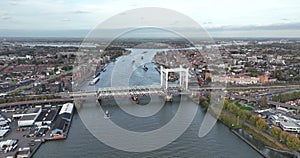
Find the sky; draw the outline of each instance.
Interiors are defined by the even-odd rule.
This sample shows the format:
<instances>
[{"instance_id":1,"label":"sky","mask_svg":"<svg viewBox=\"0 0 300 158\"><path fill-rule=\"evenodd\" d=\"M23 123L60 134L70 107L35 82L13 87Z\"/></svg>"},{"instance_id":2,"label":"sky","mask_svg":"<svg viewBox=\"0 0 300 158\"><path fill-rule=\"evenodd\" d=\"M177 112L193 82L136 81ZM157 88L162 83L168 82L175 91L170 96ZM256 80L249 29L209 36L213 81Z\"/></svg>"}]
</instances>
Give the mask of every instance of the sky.
<instances>
[{"instance_id":1,"label":"sky","mask_svg":"<svg viewBox=\"0 0 300 158\"><path fill-rule=\"evenodd\" d=\"M0 0L0 36L79 36L83 36L89 31L94 28L99 24L114 15L127 10L143 7L158 7L171 9L186 15L194 20L209 32L212 36L229 37L252 37L300 37L300 1L296 0L226 0L84 0Z\"/></svg>"}]
</instances>

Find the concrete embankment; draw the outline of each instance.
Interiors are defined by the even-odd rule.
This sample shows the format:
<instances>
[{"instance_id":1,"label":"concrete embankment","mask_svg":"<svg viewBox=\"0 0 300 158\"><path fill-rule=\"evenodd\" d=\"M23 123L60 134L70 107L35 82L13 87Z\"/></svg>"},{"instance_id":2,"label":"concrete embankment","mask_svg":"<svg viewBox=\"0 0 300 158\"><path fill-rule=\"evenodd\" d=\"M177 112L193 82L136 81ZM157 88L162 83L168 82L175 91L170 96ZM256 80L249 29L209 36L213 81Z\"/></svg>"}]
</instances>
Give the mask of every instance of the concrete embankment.
<instances>
[{"instance_id":1,"label":"concrete embankment","mask_svg":"<svg viewBox=\"0 0 300 158\"><path fill-rule=\"evenodd\" d=\"M251 147L264 157L267 158L271 158L269 156L265 154L261 151L249 141L242 136L236 131L232 129L231 131L241 139L245 142Z\"/></svg>"}]
</instances>

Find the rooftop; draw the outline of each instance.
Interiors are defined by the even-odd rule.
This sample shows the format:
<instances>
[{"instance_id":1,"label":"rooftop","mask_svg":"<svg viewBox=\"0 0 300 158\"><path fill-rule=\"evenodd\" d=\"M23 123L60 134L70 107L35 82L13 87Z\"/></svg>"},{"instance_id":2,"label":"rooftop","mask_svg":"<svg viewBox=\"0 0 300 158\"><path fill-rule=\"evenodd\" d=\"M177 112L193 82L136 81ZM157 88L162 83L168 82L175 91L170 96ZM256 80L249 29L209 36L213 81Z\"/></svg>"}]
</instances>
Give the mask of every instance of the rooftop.
<instances>
[{"instance_id":1,"label":"rooftop","mask_svg":"<svg viewBox=\"0 0 300 158\"><path fill-rule=\"evenodd\" d=\"M35 120L33 119L37 116L35 115L26 115L22 116L19 120L20 121L31 120Z\"/></svg>"},{"instance_id":2,"label":"rooftop","mask_svg":"<svg viewBox=\"0 0 300 158\"><path fill-rule=\"evenodd\" d=\"M42 111L36 120L36 122L41 121L52 121L54 120L59 109L55 107L50 107L46 108L43 108Z\"/></svg>"},{"instance_id":3,"label":"rooftop","mask_svg":"<svg viewBox=\"0 0 300 158\"><path fill-rule=\"evenodd\" d=\"M73 110L74 104L72 103L66 103L65 105L64 103L59 113L60 114L66 113L70 113L71 114Z\"/></svg>"},{"instance_id":4,"label":"rooftop","mask_svg":"<svg viewBox=\"0 0 300 158\"><path fill-rule=\"evenodd\" d=\"M286 121L288 122L282 121L284 122L280 122L281 126L285 127L286 128L300 128L300 126L294 122L290 121Z\"/></svg>"},{"instance_id":5,"label":"rooftop","mask_svg":"<svg viewBox=\"0 0 300 158\"><path fill-rule=\"evenodd\" d=\"M10 131L7 129L3 130L0 130L0 137L2 137L8 132Z\"/></svg>"}]
</instances>

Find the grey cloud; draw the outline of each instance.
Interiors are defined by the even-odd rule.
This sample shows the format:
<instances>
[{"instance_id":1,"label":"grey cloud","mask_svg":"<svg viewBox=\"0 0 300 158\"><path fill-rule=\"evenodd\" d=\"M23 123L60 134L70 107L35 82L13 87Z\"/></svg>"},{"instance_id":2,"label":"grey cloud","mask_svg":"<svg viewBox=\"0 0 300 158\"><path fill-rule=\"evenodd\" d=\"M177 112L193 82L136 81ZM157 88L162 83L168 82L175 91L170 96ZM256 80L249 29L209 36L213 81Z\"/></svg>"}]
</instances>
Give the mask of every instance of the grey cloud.
<instances>
[{"instance_id":1,"label":"grey cloud","mask_svg":"<svg viewBox=\"0 0 300 158\"><path fill-rule=\"evenodd\" d=\"M290 20L286 18L283 18L280 20L285 21L290 21Z\"/></svg>"},{"instance_id":2,"label":"grey cloud","mask_svg":"<svg viewBox=\"0 0 300 158\"><path fill-rule=\"evenodd\" d=\"M277 24L263 25L255 25L237 26L224 26L216 27L206 28L207 30L214 31L240 31L257 30L299 30L300 28L300 23L275 23Z\"/></svg>"},{"instance_id":3,"label":"grey cloud","mask_svg":"<svg viewBox=\"0 0 300 158\"><path fill-rule=\"evenodd\" d=\"M67 22L72 21L69 19L63 19L60 21Z\"/></svg>"},{"instance_id":4,"label":"grey cloud","mask_svg":"<svg viewBox=\"0 0 300 158\"><path fill-rule=\"evenodd\" d=\"M214 22L209 21L207 22L203 22L204 26L206 24L212 24Z\"/></svg>"},{"instance_id":5,"label":"grey cloud","mask_svg":"<svg viewBox=\"0 0 300 158\"><path fill-rule=\"evenodd\" d=\"M9 0L9 4L12 5L19 5L21 3L26 2L26 0Z\"/></svg>"},{"instance_id":6,"label":"grey cloud","mask_svg":"<svg viewBox=\"0 0 300 158\"><path fill-rule=\"evenodd\" d=\"M89 11L77 10L70 13L77 14L84 14L91 13Z\"/></svg>"},{"instance_id":7,"label":"grey cloud","mask_svg":"<svg viewBox=\"0 0 300 158\"><path fill-rule=\"evenodd\" d=\"M3 15L5 16L1 16L0 19L3 20L8 20L12 19L12 17L10 16Z\"/></svg>"}]
</instances>

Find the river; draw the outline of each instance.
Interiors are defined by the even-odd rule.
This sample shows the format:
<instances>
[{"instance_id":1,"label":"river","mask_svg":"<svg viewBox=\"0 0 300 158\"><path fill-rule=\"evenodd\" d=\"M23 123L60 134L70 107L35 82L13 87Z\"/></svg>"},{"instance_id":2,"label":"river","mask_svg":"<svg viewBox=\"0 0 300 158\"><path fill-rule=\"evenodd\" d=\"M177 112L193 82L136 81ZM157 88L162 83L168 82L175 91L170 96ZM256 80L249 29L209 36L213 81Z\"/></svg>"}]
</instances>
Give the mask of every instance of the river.
<instances>
[{"instance_id":1,"label":"river","mask_svg":"<svg viewBox=\"0 0 300 158\"><path fill-rule=\"evenodd\" d=\"M202 138L198 137L199 128L203 119L205 112L199 107L192 122L185 132L176 140L164 147L153 151L143 152L129 152L116 149L106 145L94 137L85 126L78 113L75 113L67 140L52 141L44 143L33 156L36 158L51 157L55 158L60 157L64 158L83 157L120 158L145 157L184 157L188 158L193 157L221 157L225 158L229 157L246 158L258 158L262 156L242 140L232 133L226 126L221 123L217 122L210 132ZM161 127L170 121L178 109L178 103L183 98L175 97L173 103L165 103L159 111L155 115L139 119L127 114L120 108L119 108L113 100L106 100L102 102L102 108L109 111L111 115L111 120L116 124L123 128L134 131L147 131L156 129ZM116 62L112 62L106 67L106 71L100 75L100 81L96 84L97 89L99 86L103 87L110 86L110 80L113 69L116 65L124 63L131 64L133 59L137 64L141 60L140 56L144 55L144 60L148 60L145 58L152 58L156 50L147 50L147 54L142 49L134 49L131 54L124 56L118 58ZM160 78L159 74L155 69L154 64L148 62L147 67L150 69L146 72L140 67L136 67L130 78L129 85L160 84ZM124 104L131 107L137 106L130 102L128 98L124 99ZM189 106L199 106L192 102L188 101ZM86 85L86 87L91 88L91 86ZM149 106L154 108L158 108L155 106ZM271 157L279 157L275 154L276 155ZM99 115L99 117L103 117L103 115ZM97 126L97 121L94 125ZM115 83L119 84L123 83Z\"/></svg>"}]
</instances>

